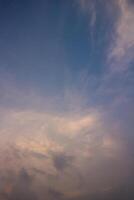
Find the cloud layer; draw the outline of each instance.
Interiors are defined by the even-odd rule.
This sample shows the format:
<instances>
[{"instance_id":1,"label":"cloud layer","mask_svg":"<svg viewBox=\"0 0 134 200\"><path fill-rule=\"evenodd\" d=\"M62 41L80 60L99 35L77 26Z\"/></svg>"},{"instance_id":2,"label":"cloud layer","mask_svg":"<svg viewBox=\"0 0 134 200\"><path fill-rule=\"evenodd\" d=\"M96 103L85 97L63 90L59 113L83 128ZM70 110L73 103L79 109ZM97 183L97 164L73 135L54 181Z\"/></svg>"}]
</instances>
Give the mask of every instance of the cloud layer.
<instances>
[{"instance_id":1,"label":"cloud layer","mask_svg":"<svg viewBox=\"0 0 134 200\"><path fill-rule=\"evenodd\" d=\"M1 65L0 74L0 199L5 200L56 200L91 200L103 199L118 200L134 199L134 193L132 188L134 184L133 177L134 160L133 153L133 128L134 120L133 103L134 97L133 88L134 82L133 75L134 25L133 27L134 15L134 6L132 1L122 0L95 0L76 0L61 4L62 11L59 16L58 4L40 3L35 7L35 2L26 12L30 19L24 19L29 23L17 21L13 23L14 17L12 23L14 28L20 25L24 23L24 27L20 27L21 32L18 40L16 46L13 45L15 54L10 61L8 54L4 55L6 68ZM6 45L10 50L10 38ZM88 55L88 63L84 62L86 58L85 54ZM18 54L24 62L20 63ZM18 4L12 4L15 9ZM5 9L9 8L4 3ZM90 46L87 50L85 45ZM57 25L54 20L58 21ZM49 18L49 22L45 19ZM32 28L31 24L35 24ZM37 44L33 42L37 40ZM69 56L71 54L72 61Z\"/></svg>"}]
</instances>

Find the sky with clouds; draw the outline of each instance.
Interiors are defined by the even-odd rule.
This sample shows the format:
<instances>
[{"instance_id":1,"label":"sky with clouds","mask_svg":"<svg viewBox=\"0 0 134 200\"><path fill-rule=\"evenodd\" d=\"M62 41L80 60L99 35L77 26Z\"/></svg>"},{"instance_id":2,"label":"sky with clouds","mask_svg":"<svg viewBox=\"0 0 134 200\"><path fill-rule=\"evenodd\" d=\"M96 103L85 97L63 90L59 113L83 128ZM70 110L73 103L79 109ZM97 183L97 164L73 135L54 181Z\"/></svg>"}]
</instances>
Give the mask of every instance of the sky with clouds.
<instances>
[{"instance_id":1,"label":"sky with clouds","mask_svg":"<svg viewBox=\"0 0 134 200\"><path fill-rule=\"evenodd\" d=\"M25 0L0 0L0 200L7 200L96 200L123 200L134 199L133 189L134 185L134 135L133 131L134 127L134 52L134 0Z\"/></svg>"}]
</instances>

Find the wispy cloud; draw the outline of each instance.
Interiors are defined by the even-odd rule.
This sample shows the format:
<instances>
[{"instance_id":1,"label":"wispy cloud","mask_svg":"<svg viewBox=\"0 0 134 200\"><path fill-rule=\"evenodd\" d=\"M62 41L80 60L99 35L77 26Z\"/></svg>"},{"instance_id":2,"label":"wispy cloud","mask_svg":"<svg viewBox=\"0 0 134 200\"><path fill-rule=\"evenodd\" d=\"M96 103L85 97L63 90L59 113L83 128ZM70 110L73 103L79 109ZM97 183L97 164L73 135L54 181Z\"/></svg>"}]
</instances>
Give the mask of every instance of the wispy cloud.
<instances>
[{"instance_id":1,"label":"wispy cloud","mask_svg":"<svg viewBox=\"0 0 134 200\"><path fill-rule=\"evenodd\" d=\"M78 2L80 6L84 13L85 12L90 16L89 20L90 18L89 24L91 27L92 29L94 25L95 25L96 21L96 14L95 3L91 0L86 1L88 0L79 0Z\"/></svg>"},{"instance_id":2,"label":"wispy cloud","mask_svg":"<svg viewBox=\"0 0 134 200\"><path fill-rule=\"evenodd\" d=\"M130 65L133 60L134 50L134 27L133 23L134 19L134 6L132 2L127 0L107 1L100 1L96 2L91 0L78 0L81 10L87 14L89 21L89 26L90 28L89 33L93 36L94 28L95 25L100 23L99 20L101 20L97 17L101 15L98 15L98 11L96 5L104 6L103 7L103 11L104 19L103 23L100 24L100 26L104 26L106 22L110 23L112 25L107 24L108 27L109 25L109 29L107 29L107 34L102 38L107 41L108 52L106 53L104 63L107 63L107 66L110 66L110 70L116 72L120 72L124 71L129 68ZM107 18L111 20L107 21ZM101 7L100 10L102 9ZM93 41L93 37L92 38Z\"/></svg>"},{"instance_id":3,"label":"wispy cloud","mask_svg":"<svg viewBox=\"0 0 134 200\"><path fill-rule=\"evenodd\" d=\"M129 4L127 0L118 0L118 7L120 15L119 16L117 19L115 31L113 38L112 44L110 50L108 57L109 61L110 59L111 66L111 70L118 71L123 71L129 68L129 65L133 59L134 51L134 24L133 26L134 18L134 9L133 5Z\"/></svg>"}]
</instances>

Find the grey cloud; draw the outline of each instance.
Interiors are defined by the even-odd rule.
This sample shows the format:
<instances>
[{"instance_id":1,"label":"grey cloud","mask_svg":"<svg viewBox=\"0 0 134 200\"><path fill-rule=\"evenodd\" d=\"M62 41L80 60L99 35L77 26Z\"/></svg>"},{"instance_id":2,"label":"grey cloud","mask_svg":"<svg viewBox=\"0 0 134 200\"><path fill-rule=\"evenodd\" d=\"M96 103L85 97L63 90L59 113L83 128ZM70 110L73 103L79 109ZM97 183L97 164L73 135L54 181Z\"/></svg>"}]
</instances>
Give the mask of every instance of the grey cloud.
<instances>
[{"instance_id":1,"label":"grey cloud","mask_svg":"<svg viewBox=\"0 0 134 200\"><path fill-rule=\"evenodd\" d=\"M47 173L42 170L38 169L34 167L31 169L35 174L46 175L46 174Z\"/></svg>"},{"instance_id":2,"label":"grey cloud","mask_svg":"<svg viewBox=\"0 0 134 200\"><path fill-rule=\"evenodd\" d=\"M12 191L11 194L10 194L8 199L11 200L37 200L36 196L34 192L31 187L32 178L25 169L21 169L20 174L19 173L18 179L15 185L14 186Z\"/></svg>"},{"instance_id":3,"label":"grey cloud","mask_svg":"<svg viewBox=\"0 0 134 200\"><path fill-rule=\"evenodd\" d=\"M50 200L58 200L63 199L64 195L64 194L54 189L50 188L48 190L48 195Z\"/></svg>"},{"instance_id":4,"label":"grey cloud","mask_svg":"<svg viewBox=\"0 0 134 200\"><path fill-rule=\"evenodd\" d=\"M123 183L121 185L116 187L114 186L110 188L110 187L105 188L104 190L100 190L99 192L99 190L96 192L89 192L91 193L87 192L86 194L80 195L75 196L77 197L70 198L66 198L66 200L91 200L89 199L94 200L133 200L134 198L134 189L133 191L134 182L133 177L129 177L129 180L125 180L125 183L121 182Z\"/></svg>"},{"instance_id":5,"label":"grey cloud","mask_svg":"<svg viewBox=\"0 0 134 200\"><path fill-rule=\"evenodd\" d=\"M62 171L66 168L71 165L73 158L72 156L69 156L63 153L57 153L59 154L55 153L53 155L53 163L55 167L58 171Z\"/></svg>"},{"instance_id":6,"label":"grey cloud","mask_svg":"<svg viewBox=\"0 0 134 200\"><path fill-rule=\"evenodd\" d=\"M46 159L48 157L42 153L37 152L33 151L32 150L31 155L34 157L40 159Z\"/></svg>"},{"instance_id":7,"label":"grey cloud","mask_svg":"<svg viewBox=\"0 0 134 200\"><path fill-rule=\"evenodd\" d=\"M130 6L134 6L134 0L127 0L127 1Z\"/></svg>"}]
</instances>

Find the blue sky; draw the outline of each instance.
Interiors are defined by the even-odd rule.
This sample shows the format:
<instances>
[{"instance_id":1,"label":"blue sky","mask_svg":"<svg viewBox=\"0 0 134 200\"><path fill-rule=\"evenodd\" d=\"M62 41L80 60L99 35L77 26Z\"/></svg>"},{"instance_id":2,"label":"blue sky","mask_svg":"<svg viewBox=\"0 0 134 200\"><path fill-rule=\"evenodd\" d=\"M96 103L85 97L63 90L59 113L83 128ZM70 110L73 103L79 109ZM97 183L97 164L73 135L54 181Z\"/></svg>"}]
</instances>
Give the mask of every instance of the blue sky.
<instances>
[{"instance_id":1,"label":"blue sky","mask_svg":"<svg viewBox=\"0 0 134 200\"><path fill-rule=\"evenodd\" d=\"M134 60L134 4L132 0L55 0L0 0L0 122L0 167L0 177L2 177L0 195L5 199L20 199L27 184L27 189L23 200L33 198L40 200L45 196L49 199L57 198L62 200L89 199L116 199L117 195L119 199L126 198L133 199L133 192L130 187L133 187L133 168L134 164L133 153L133 145L134 141L133 130L134 116L133 112L134 90L134 72L133 68Z\"/></svg>"},{"instance_id":2,"label":"blue sky","mask_svg":"<svg viewBox=\"0 0 134 200\"><path fill-rule=\"evenodd\" d=\"M106 59L106 51L110 44L111 33L113 28L113 17L109 14L104 6L105 1L99 5L95 3L96 9L98 10L96 23L90 26L89 24L92 19L93 11L90 12L81 10L77 2L68 1L68 3L61 1L53 2L42 1L38 3L36 1L22 2L16 2L12 1L10 4L2 3L3 9L1 28L2 26L1 35L2 44L1 46L1 50L3 54L1 62L9 73L15 74L18 81L27 82L28 85L31 80L31 85L35 82L40 87L53 81L55 86L64 84L64 76L66 76L65 71L69 70L71 74L85 69L91 73L99 73L103 70ZM101 15L104 11L106 16Z\"/></svg>"}]
</instances>

